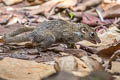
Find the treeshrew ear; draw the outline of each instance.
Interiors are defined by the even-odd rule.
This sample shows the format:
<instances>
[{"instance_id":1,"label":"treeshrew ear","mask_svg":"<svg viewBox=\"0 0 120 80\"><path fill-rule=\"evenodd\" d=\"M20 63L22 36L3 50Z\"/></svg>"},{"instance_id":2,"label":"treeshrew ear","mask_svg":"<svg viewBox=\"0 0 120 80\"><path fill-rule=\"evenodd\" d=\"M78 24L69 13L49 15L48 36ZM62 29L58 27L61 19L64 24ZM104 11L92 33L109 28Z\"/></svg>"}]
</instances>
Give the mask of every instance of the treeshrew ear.
<instances>
[{"instance_id":1,"label":"treeshrew ear","mask_svg":"<svg viewBox=\"0 0 120 80\"><path fill-rule=\"evenodd\" d=\"M89 31L84 27L82 27L81 30L82 33L85 33Z\"/></svg>"}]
</instances>

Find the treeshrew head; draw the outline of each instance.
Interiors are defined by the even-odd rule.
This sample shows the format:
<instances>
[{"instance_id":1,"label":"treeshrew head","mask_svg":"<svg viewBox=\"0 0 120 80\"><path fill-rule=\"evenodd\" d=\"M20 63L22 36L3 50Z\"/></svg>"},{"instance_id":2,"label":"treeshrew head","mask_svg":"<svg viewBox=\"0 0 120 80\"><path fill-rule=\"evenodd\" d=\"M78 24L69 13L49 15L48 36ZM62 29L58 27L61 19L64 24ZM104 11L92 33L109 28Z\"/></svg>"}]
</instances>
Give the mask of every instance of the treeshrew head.
<instances>
[{"instance_id":1,"label":"treeshrew head","mask_svg":"<svg viewBox=\"0 0 120 80\"><path fill-rule=\"evenodd\" d=\"M95 44L100 43L101 43L101 41L94 29L93 29L89 26L85 24L80 23L82 24L78 25L80 26L80 29L79 29L81 33L80 37L83 38L83 40L85 40L90 41L90 42ZM81 37L81 36L82 36L83 37Z\"/></svg>"}]
</instances>

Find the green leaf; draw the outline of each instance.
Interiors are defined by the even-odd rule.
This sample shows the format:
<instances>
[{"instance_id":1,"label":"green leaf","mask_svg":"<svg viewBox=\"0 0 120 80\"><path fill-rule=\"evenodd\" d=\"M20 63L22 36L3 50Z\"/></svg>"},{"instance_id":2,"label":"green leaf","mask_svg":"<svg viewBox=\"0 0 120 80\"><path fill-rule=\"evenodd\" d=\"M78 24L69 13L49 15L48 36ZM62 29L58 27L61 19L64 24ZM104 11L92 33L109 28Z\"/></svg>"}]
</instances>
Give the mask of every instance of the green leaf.
<instances>
[{"instance_id":1,"label":"green leaf","mask_svg":"<svg viewBox=\"0 0 120 80\"><path fill-rule=\"evenodd\" d=\"M72 20L75 15L72 13L69 13L70 16L70 20L71 18Z\"/></svg>"}]
</instances>

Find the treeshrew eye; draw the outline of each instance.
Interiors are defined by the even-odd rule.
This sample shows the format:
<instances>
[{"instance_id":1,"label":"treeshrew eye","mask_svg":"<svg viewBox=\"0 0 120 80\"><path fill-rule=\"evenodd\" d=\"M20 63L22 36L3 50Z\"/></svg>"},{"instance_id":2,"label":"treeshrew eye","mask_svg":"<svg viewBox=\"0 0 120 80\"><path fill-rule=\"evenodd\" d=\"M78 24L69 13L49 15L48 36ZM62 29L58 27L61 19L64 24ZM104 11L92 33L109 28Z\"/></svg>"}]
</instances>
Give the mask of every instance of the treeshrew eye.
<instances>
[{"instance_id":1,"label":"treeshrew eye","mask_svg":"<svg viewBox=\"0 0 120 80\"><path fill-rule=\"evenodd\" d=\"M94 37L95 33L94 35L94 32L91 32L90 35L92 37Z\"/></svg>"}]
</instances>

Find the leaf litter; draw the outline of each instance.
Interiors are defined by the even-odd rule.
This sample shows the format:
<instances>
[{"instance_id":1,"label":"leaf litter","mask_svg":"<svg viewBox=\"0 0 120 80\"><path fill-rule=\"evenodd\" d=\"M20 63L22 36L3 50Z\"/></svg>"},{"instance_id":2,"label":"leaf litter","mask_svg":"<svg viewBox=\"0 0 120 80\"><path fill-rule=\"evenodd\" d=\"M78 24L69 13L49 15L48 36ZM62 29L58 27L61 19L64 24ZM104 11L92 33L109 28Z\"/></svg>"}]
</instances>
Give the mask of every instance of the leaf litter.
<instances>
[{"instance_id":1,"label":"leaf litter","mask_svg":"<svg viewBox=\"0 0 120 80\"><path fill-rule=\"evenodd\" d=\"M119 13L120 6L119 0L85 0L24 0L26 1L20 0L10 0L10 2L7 0L1 0L0 7L1 7L0 14L0 34L1 38L0 39L0 77L5 79L12 80L12 79L19 80L52 80L47 76L51 75L54 77L51 77L55 80L57 79L62 80L61 75L65 73L61 72L62 70L66 71L65 75L66 79L67 80L70 78L66 77L68 75L74 76L74 79L71 78L71 80L77 80L81 79L85 80L89 79L89 76L96 76L101 79L106 80L119 80L120 78L119 70L120 62L120 57L119 53L120 45L119 28L120 30L119 24L120 26ZM81 22L89 25L96 30L96 31L102 42L99 44L95 45L89 42L85 41L78 42L75 46L75 48L69 48L65 47L65 45L62 46L58 44L55 44L51 47L47 49L42 52L37 51L36 46L35 48L34 44L28 42L20 43L4 44L4 40L3 35L4 35L17 29L18 28L27 26L31 27L32 26L38 27L43 21L55 20L53 19L62 19L67 21L70 22L80 23ZM53 75L61 73L59 74L57 78ZM104 75L106 76L101 75L101 74L106 74ZM98 75L97 75L96 74L100 74L98 77ZM23 34L27 34L26 32Z\"/></svg>"}]
</instances>

